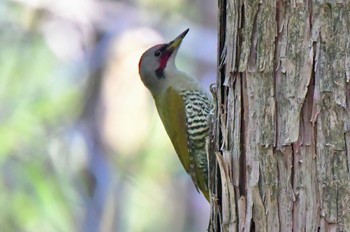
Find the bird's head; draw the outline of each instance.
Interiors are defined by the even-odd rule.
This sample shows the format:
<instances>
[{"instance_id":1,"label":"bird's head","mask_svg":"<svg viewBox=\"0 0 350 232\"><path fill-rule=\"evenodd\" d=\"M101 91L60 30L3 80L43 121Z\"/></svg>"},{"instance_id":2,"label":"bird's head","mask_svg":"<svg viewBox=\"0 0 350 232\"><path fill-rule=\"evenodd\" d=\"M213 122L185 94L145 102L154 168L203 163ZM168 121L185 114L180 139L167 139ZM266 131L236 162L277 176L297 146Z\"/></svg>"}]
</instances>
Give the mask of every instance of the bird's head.
<instances>
[{"instance_id":1,"label":"bird's head","mask_svg":"<svg viewBox=\"0 0 350 232\"><path fill-rule=\"evenodd\" d=\"M175 60L176 54L179 47L184 37L188 33L189 29L187 29L179 35L173 40L169 43L156 45L148 49L141 57L139 63L139 71L142 81L147 88L153 93L160 90L163 86L166 81L167 75L168 74L176 71Z\"/></svg>"}]
</instances>

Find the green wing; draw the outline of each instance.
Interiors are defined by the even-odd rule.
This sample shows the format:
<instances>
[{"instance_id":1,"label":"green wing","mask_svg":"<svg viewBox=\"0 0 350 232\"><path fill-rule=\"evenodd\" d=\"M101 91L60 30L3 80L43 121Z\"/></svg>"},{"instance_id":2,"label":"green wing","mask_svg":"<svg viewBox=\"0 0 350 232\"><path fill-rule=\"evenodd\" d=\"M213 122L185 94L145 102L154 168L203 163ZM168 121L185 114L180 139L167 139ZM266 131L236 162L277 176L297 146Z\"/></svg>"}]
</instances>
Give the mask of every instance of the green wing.
<instances>
[{"instance_id":1,"label":"green wing","mask_svg":"<svg viewBox=\"0 0 350 232\"><path fill-rule=\"evenodd\" d=\"M198 150L189 149L189 141L190 137L188 133L186 120L185 103L183 96L171 87L168 88L168 89L155 99L158 112L169 137L183 166L188 174L190 174L195 187L200 189L208 201L209 201L207 164L205 151L203 147ZM209 112L210 107L210 103L208 99L207 105L209 109L202 109L198 112L194 111L198 114L202 113L202 116L197 115L198 118L203 117ZM200 99L205 102L204 99ZM205 141L204 137L203 141Z\"/></svg>"},{"instance_id":2,"label":"green wing","mask_svg":"<svg viewBox=\"0 0 350 232\"><path fill-rule=\"evenodd\" d=\"M176 92L173 88L169 87L166 91L161 94L158 99L155 99L158 112L168 135L170 138L178 156L183 166L188 173L189 171L190 165L188 145L187 129L186 122L185 106L184 105L183 97Z\"/></svg>"}]
</instances>

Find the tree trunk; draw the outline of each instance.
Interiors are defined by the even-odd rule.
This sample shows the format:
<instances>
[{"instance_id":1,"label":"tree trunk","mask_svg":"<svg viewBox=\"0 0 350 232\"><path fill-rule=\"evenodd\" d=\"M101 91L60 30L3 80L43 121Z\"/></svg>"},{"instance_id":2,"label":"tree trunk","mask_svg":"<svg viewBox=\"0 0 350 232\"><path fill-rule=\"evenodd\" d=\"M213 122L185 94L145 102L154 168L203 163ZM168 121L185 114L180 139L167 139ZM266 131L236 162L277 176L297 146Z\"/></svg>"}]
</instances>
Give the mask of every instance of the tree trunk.
<instances>
[{"instance_id":1,"label":"tree trunk","mask_svg":"<svg viewBox=\"0 0 350 232\"><path fill-rule=\"evenodd\" d=\"M350 82L350 1L305 1L297 0L291 1L219 0L219 62L217 86L215 93L216 108L214 113L211 143L211 160L210 164L211 212L210 231L350 231Z\"/></svg>"}]
</instances>

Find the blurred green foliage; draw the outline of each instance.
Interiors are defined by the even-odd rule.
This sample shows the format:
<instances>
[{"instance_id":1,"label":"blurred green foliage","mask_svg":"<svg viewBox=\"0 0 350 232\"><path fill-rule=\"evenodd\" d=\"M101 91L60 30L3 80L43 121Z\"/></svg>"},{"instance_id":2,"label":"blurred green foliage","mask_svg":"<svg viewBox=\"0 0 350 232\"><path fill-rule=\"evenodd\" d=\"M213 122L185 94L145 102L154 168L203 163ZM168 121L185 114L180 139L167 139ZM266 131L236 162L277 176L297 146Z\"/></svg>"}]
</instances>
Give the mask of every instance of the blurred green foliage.
<instances>
[{"instance_id":1,"label":"blurred green foliage","mask_svg":"<svg viewBox=\"0 0 350 232\"><path fill-rule=\"evenodd\" d=\"M125 105L133 106L143 98L150 97L144 101L147 105L141 113L137 108L133 113L138 118L142 114L143 123L150 124L145 127L146 133L137 132L137 125L131 121L120 122L136 131L137 136L145 138L137 140L136 148L124 153L115 146L107 147L105 141L93 141L94 136L102 140L103 126L102 119L94 115L83 115L83 107L88 106L91 114L101 115L99 94L89 99L89 93L85 85L91 82L97 91L102 91L94 81L104 80L103 73L93 74L105 65L101 63L92 64L97 69L87 74L80 70L88 67L89 57L98 42L91 39L89 46L82 48L83 52L67 59L58 56L49 44L45 28L47 21L56 20L69 24L65 31L64 26L55 28L60 34L58 41L69 36L65 34L75 29L80 37L97 38L101 35L111 33L105 28L99 28L91 22L95 15L89 15L89 11L82 7L64 1L59 1L61 9L48 1L16 1L6 0L0 2L0 209L0 232L24 231L28 232L113 231L132 232L155 231L197 231L196 228L205 228L207 218L203 219L204 223L195 221L189 194L193 189L196 199L203 200L203 208L198 208L195 217L202 218L198 212L208 206L203 198L196 193L189 177L185 174L155 111L153 101L142 85L143 94L130 96L121 96L117 99L109 98L114 102L120 101L125 104L125 99L137 98ZM180 22L179 12L183 11L191 17L199 19L197 7L183 7L189 4L185 0L165 2L158 0L145 0L135 2L138 8L159 10L159 14L145 15L152 21L162 22L167 15L175 15L168 22L175 24ZM137 75L137 61L133 61L126 69L134 69L136 77L123 87L135 86L135 80L141 84ZM85 25L62 16L68 12L80 19L88 20ZM196 67L190 62L193 58L178 62L192 72ZM114 73L115 85L126 82L121 77ZM80 45L77 38L72 37L64 43L74 42ZM91 0L79 2L85 6L89 3L102 4ZM111 122L120 120L118 111ZM112 1L107 3L106 9L112 8ZM119 61L110 66L124 66ZM118 12L120 5L116 4L115 11ZM91 30L84 35L86 27ZM129 92L140 93L137 89ZM116 24L125 22L115 20ZM147 25L138 25L141 29ZM125 9L132 8L128 4ZM103 150L100 155L98 149Z\"/></svg>"},{"instance_id":2,"label":"blurred green foliage","mask_svg":"<svg viewBox=\"0 0 350 232\"><path fill-rule=\"evenodd\" d=\"M6 7L6 11L0 11L0 31L4 32L0 37L0 132L0 207L4 210L0 210L0 231L73 231L73 224L70 206L67 203L63 190L65 181L58 177L51 165L49 153L49 149L53 139L60 133L64 125L71 121L74 116L74 111L79 93L68 79L63 79L53 71L60 69L60 64L56 58L49 49L43 39L42 34L37 31L34 25L27 27L22 23L23 17L8 17L10 12L16 15L28 9L15 5L2 3L2 7Z\"/></svg>"}]
</instances>

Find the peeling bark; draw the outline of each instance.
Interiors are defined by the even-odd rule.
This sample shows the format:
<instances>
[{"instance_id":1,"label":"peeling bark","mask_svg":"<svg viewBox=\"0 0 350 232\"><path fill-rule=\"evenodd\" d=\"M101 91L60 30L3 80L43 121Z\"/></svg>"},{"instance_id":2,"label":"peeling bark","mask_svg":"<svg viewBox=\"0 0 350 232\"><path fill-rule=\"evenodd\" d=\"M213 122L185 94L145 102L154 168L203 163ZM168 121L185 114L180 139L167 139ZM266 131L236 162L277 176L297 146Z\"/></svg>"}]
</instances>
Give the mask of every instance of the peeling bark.
<instances>
[{"instance_id":1,"label":"peeling bark","mask_svg":"<svg viewBox=\"0 0 350 232\"><path fill-rule=\"evenodd\" d=\"M212 210L209 231L350 231L350 12L350 1L302 0L285 1L281 0L219 0L219 17L218 76L215 93L216 109L213 116L213 126L210 151L216 154L215 159L211 155L210 172L213 181L210 185L212 200Z\"/></svg>"}]
</instances>

